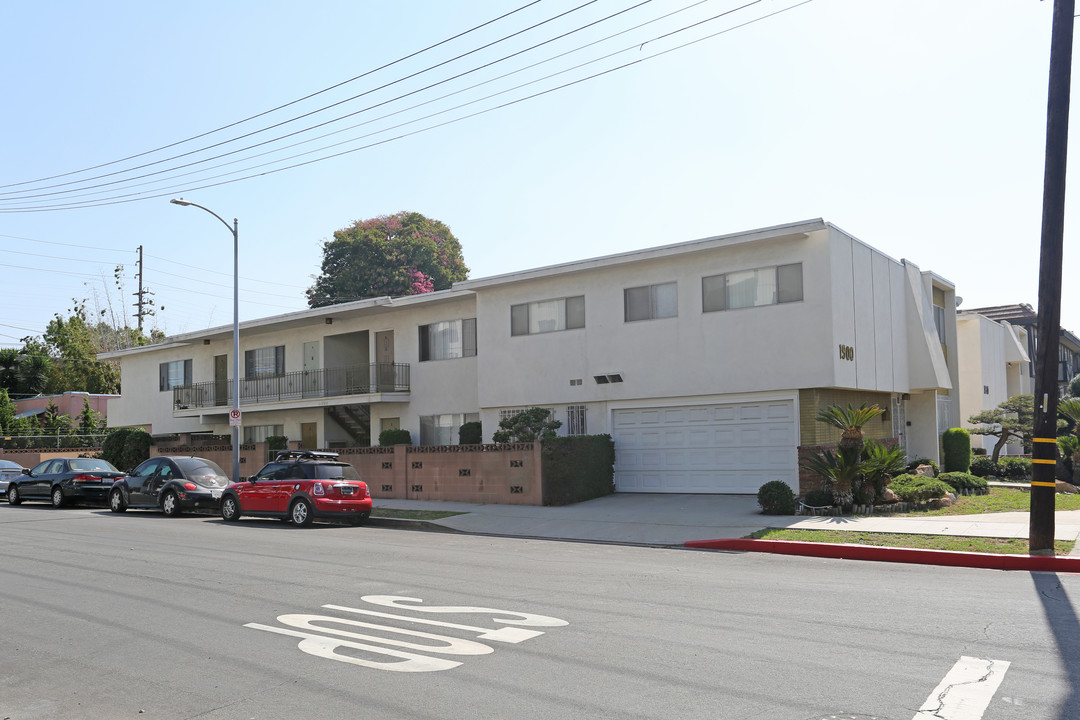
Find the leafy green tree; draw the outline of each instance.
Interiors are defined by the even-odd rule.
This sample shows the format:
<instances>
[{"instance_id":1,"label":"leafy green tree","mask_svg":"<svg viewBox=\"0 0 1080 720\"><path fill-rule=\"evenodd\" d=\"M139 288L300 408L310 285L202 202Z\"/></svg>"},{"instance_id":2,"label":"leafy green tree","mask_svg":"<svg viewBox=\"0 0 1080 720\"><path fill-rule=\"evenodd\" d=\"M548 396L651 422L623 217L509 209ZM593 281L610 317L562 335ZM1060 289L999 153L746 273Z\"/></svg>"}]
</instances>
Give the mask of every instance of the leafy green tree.
<instances>
[{"instance_id":1,"label":"leafy green tree","mask_svg":"<svg viewBox=\"0 0 1080 720\"><path fill-rule=\"evenodd\" d=\"M334 239L324 242L321 273L305 294L311 308L379 296L403 296L447 289L455 282L467 279L468 269L463 259L461 245L444 223L415 212L400 212L395 214L355 222L350 226L334 233Z\"/></svg>"},{"instance_id":2,"label":"leafy green tree","mask_svg":"<svg viewBox=\"0 0 1080 720\"><path fill-rule=\"evenodd\" d=\"M55 360L50 379L50 391L58 393L71 390L99 394L116 394L119 390L119 368L115 363L97 360L96 355L103 350L99 344L93 327L88 323L84 307L77 305L69 317L65 319L57 313L47 327L43 335L44 352Z\"/></svg>"},{"instance_id":3,"label":"leafy green tree","mask_svg":"<svg viewBox=\"0 0 1080 720\"><path fill-rule=\"evenodd\" d=\"M561 421L549 420L550 410L534 407L501 420L499 424L500 429L493 434L493 441L498 444L516 442L530 442L547 440L556 437L556 430L562 425Z\"/></svg>"},{"instance_id":4,"label":"leafy green tree","mask_svg":"<svg viewBox=\"0 0 1080 720\"><path fill-rule=\"evenodd\" d=\"M0 389L0 430L4 433L9 433L16 414L16 407L10 397L6 389Z\"/></svg>"},{"instance_id":5,"label":"leafy green tree","mask_svg":"<svg viewBox=\"0 0 1080 720\"><path fill-rule=\"evenodd\" d=\"M997 463L1001 451L1011 441L1023 442L1025 448L1030 447L1033 429L1034 408L1032 395L1018 395L1000 403L996 408L971 415L967 422L975 427L970 428L970 434L992 436L998 438L992 452L992 462Z\"/></svg>"}]
</instances>

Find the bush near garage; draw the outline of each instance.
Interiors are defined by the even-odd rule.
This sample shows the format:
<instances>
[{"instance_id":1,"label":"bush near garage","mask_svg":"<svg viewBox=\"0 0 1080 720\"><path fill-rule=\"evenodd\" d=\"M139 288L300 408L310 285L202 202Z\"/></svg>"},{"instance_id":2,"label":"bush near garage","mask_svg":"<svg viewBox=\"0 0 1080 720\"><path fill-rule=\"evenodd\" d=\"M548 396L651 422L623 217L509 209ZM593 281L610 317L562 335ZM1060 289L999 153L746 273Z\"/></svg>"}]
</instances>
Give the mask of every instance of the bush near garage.
<instances>
[{"instance_id":1,"label":"bush near garage","mask_svg":"<svg viewBox=\"0 0 1080 720\"><path fill-rule=\"evenodd\" d=\"M831 507L834 499L832 493L826 489L815 489L808 492L802 501L804 505L814 508Z\"/></svg>"},{"instance_id":2,"label":"bush near garage","mask_svg":"<svg viewBox=\"0 0 1080 720\"><path fill-rule=\"evenodd\" d=\"M986 494L990 491L987 481L972 474L960 472L944 472L937 479L946 483L952 487L959 494Z\"/></svg>"},{"instance_id":3,"label":"bush near garage","mask_svg":"<svg viewBox=\"0 0 1080 720\"><path fill-rule=\"evenodd\" d=\"M397 445L412 445L411 433L405 429L388 429L381 431L378 438L379 446L386 447Z\"/></svg>"},{"instance_id":4,"label":"bush near garage","mask_svg":"<svg viewBox=\"0 0 1080 720\"><path fill-rule=\"evenodd\" d=\"M1029 458L1017 457L1004 457L999 459L998 464L999 471L998 475L1003 478L1012 481L1027 481L1031 475L1031 461Z\"/></svg>"},{"instance_id":5,"label":"bush near garage","mask_svg":"<svg viewBox=\"0 0 1080 720\"><path fill-rule=\"evenodd\" d=\"M943 457L942 462L945 473L954 472L969 473L972 456L970 433L966 429L957 427L946 430L942 436Z\"/></svg>"},{"instance_id":6,"label":"bush near garage","mask_svg":"<svg viewBox=\"0 0 1080 720\"><path fill-rule=\"evenodd\" d=\"M102 442L100 458L109 462L117 468L126 472L131 470L149 458L149 453L152 442L151 436L144 430L140 428L120 428L109 433Z\"/></svg>"},{"instance_id":7,"label":"bush near garage","mask_svg":"<svg viewBox=\"0 0 1080 720\"><path fill-rule=\"evenodd\" d=\"M894 478L888 487L904 502L923 503L943 497L953 491L951 486L936 478L918 475L904 474Z\"/></svg>"},{"instance_id":8,"label":"bush near garage","mask_svg":"<svg viewBox=\"0 0 1080 720\"><path fill-rule=\"evenodd\" d=\"M614 477L615 450L612 437L608 434L559 437L545 439L541 446L541 472L543 480L542 505L566 505L613 494L615 490Z\"/></svg>"},{"instance_id":9,"label":"bush near garage","mask_svg":"<svg viewBox=\"0 0 1080 720\"><path fill-rule=\"evenodd\" d=\"M768 481L760 487L756 497L763 514L770 515L792 515L795 511L795 494L786 482L780 480Z\"/></svg>"}]
</instances>

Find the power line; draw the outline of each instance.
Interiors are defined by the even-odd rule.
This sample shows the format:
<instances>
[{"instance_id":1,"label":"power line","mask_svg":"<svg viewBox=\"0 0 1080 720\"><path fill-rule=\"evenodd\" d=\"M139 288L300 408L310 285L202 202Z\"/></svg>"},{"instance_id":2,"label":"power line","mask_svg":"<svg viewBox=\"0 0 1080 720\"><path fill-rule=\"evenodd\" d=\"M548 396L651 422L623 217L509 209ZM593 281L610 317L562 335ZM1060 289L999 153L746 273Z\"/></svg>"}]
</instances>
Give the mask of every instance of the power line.
<instances>
[{"instance_id":1,"label":"power line","mask_svg":"<svg viewBox=\"0 0 1080 720\"><path fill-rule=\"evenodd\" d=\"M176 187L165 193L148 194L149 191L116 196L97 201L88 201L22 208L0 208L0 213L42 212L122 204L142 200L166 197L177 192L190 192L229 184L289 170L338 157L392 142L501 109L585 82L639 64L783 13L809 3L814 0L803 1L726 29L649 56L508 102L443 122L348 150L328 155L315 159L220 182L193 186ZM694 24L647 41L642 46L701 24ZM754 1L735 10L743 9L762 0ZM709 20L729 14L735 11L730 11Z\"/></svg>"},{"instance_id":2,"label":"power line","mask_svg":"<svg viewBox=\"0 0 1080 720\"><path fill-rule=\"evenodd\" d=\"M413 78L493 46L572 13L595 3L600 0L589 0L581 5L558 15L452 58L428 67L351 97L245 134L200 148L149 163L80 180L25 190L2 192L0 195L23 195L12 199L19 200L42 196L24 194L74 184L79 184L120 174L127 173L185 157L202 152L268 131L336 107ZM283 136L288 137L307 130L319 127L337 120L332 120ZM224 155L219 155L195 163L195 164L219 158ZM65 194L68 190L57 193L45 193L44 195ZM190 166L188 163L172 169L179 169ZM133 177L137 179L158 173ZM643 0L639 5L652 1ZM264 142L244 149L265 144ZM85 189L103 186L95 185ZM280 138L276 138L267 142L273 142ZM111 182L103 185L115 184Z\"/></svg>"},{"instance_id":3,"label":"power line","mask_svg":"<svg viewBox=\"0 0 1080 720\"><path fill-rule=\"evenodd\" d=\"M31 184L91 171L141 157L202 138L286 108L335 89L429 51L517 13L537 4L543 0L535 0L514 10L492 19L465 31L349 79L271 109L197 135L156 148L123 158L98 165L43 178L4 185L0 185L0 188L12 187Z\"/></svg>"}]
</instances>

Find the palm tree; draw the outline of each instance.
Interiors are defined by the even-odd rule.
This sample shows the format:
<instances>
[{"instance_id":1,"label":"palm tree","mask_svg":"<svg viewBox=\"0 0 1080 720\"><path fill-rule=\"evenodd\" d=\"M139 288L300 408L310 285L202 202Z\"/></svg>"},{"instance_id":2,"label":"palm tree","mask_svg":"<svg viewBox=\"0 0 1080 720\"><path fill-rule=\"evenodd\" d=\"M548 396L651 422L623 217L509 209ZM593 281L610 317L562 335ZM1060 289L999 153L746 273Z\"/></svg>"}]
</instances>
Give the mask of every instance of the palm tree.
<instances>
[{"instance_id":1,"label":"palm tree","mask_svg":"<svg viewBox=\"0 0 1080 720\"><path fill-rule=\"evenodd\" d=\"M857 462L861 457L862 448L864 443L864 434L862 427L870 420L881 415L885 412L875 404L871 405L864 403L857 408L853 408L850 404L845 408L838 405L833 405L820 409L816 419L841 430L842 435L838 445L838 452L842 455L847 455L850 461Z\"/></svg>"},{"instance_id":2,"label":"palm tree","mask_svg":"<svg viewBox=\"0 0 1080 720\"><path fill-rule=\"evenodd\" d=\"M1080 440L1080 398L1074 398L1070 397L1059 401L1058 406L1059 415L1061 415L1073 422L1073 428L1074 438ZM1071 456L1073 485L1080 482L1080 444L1075 444L1069 443L1066 447L1076 447Z\"/></svg>"},{"instance_id":3,"label":"palm tree","mask_svg":"<svg viewBox=\"0 0 1080 720\"><path fill-rule=\"evenodd\" d=\"M862 470L862 463L857 460L853 462L845 455L827 450L809 455L800 463L802 467L820 477L824 488L832 493L834 506L843 507L852 505L857 487L861 480Z\"/></svg>"}]
</instances>

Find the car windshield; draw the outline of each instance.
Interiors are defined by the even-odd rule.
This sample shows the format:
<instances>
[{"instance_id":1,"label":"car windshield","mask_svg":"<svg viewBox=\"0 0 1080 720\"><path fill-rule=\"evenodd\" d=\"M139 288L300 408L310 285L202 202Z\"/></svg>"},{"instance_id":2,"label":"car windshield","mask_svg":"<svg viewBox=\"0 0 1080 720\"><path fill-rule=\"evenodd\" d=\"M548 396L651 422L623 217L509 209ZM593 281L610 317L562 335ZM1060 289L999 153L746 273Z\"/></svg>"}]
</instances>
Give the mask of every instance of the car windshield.
<instances>
[{"instance_id":1,"label":"car windshield","mask_svg":"<svg viewBox=\"0 0 1080 720\"><path fill-rule=\"evenodd\" d=\"M108 462L103 460L88 458L77 458L69 460L70 470L78 472L97 471L112 472L119 472L116 468Z\"/></svg>"},{"instance_id":2,"label":"car windshield","mask_svg":"<svg viewBox=\"0 0 1080 720\"><path fill-rule=\"evenodd\" d=\"M222 481L226 480L226 476L222 468L212 461L200 458L178 458L174 461L184 474L186 478L200 484L214 486L222 484Z\"/></svg>"},{"instance_id":3,"label":"car windshield","mask_svg":"<svg viewBox=\"0 0 1080 720\"><path fill-rule=\"evenodd\" d=\"M351 481L360 481L361 479L354 467L348 464L340 464L320 463L315 466L316 473L315 476L320 479L337 479Z\"/></svg>"},{"instance_id":4,"label":"car windshield","mask_svg":"<svg viewBox=\"0 0 1080 720\"><path fill-rule=\"evenodd\" d=\"M0 470L21 470L22 466L14 462L5 460L0 460Z\"/></svg>"}]
</instances>

